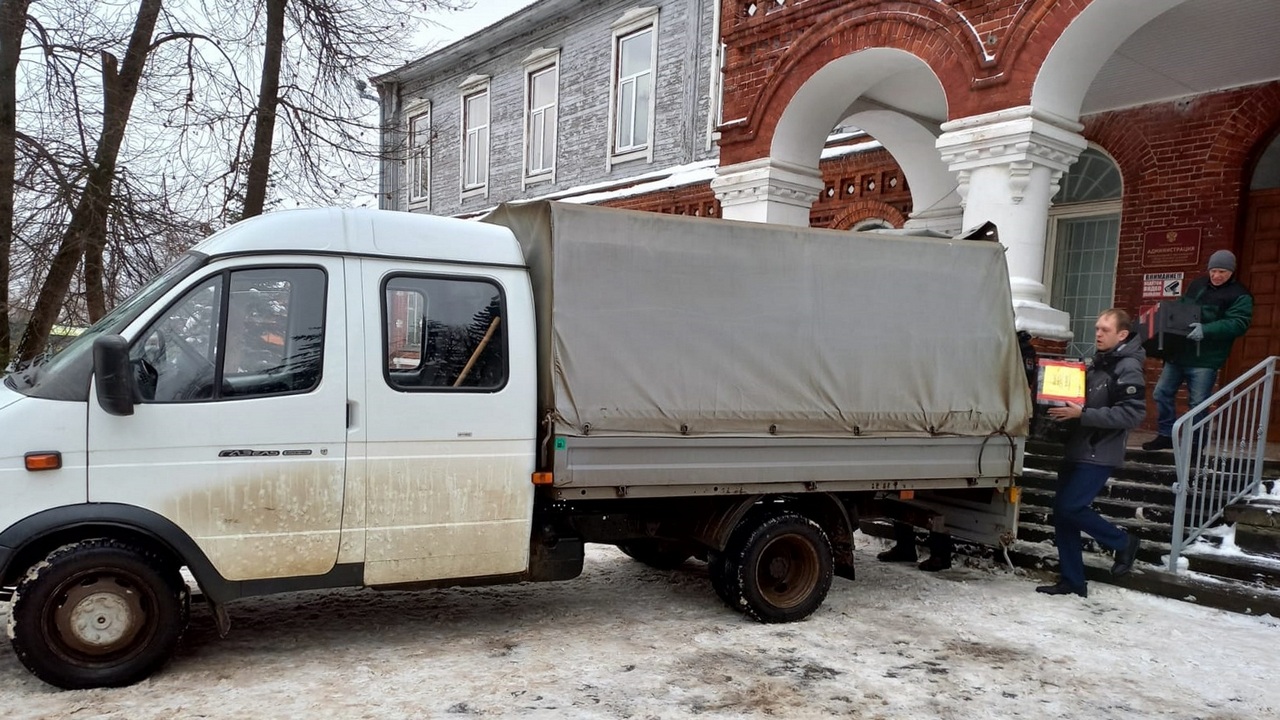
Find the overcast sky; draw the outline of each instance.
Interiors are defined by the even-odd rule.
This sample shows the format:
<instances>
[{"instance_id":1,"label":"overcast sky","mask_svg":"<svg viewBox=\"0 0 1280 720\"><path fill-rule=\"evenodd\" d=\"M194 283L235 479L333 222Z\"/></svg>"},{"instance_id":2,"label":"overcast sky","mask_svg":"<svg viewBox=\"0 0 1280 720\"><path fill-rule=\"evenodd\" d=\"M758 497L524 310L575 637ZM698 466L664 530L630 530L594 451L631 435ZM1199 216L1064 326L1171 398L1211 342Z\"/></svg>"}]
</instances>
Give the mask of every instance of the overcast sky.
<instances>
[{"instance_id":1,"label":"overcast sky","mask_svg":"<svg viewBox=\"0 0 1280 720\"><path fill-rule=\"evenodd\" d=\"M434 17L441 27L429 28L425 34L434 47L439 48L468 36L532 4L536 0L471 0L473 8L456 13L440 14Z\"/></svg>"}]
</instances>

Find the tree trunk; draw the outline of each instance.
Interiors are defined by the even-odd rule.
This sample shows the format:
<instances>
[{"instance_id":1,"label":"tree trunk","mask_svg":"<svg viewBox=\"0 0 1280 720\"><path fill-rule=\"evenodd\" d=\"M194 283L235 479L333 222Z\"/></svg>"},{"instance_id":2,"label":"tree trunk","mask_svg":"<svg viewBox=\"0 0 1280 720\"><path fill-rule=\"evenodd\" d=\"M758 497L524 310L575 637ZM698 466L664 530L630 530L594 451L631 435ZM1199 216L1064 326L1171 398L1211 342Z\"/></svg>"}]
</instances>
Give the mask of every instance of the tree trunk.
<instances>
[{"instance_id":1,"label":"tree trunk","mask_svg":"<svg viewBox=\"0 0 1280 720\"><path fill-rule=\"evenodd\" d=\"M285 9L288 0L265 0L267 12L266 32L261 84L256 113L254 138L247 175L243 218L257 216L263 212L268 184L275 123L279 99L279 82L284 42Z\"/></svg>"},{"instance_id":2,"label":"tree trunk","mask_svg":"<svg viewBox=\"0 0 1280 720\"><path fill-rule=\"evenodd\" d=\"M11 253L14 223L14 190L16 171L16 78L21 40L25 28L26 14L31 0L0 0L0 374L8 363L12 347L9 294Z\"/></svg>"},{"instance_id":3,"label":"tree trunk","mask_svg":"<svg viewBox=\"0 0 1280 720\"><path fill-rule=\"evenodd\" d=\"M106 52L102 54L104 94L103 126L92 166L87 174L85 187L77 204L41 290L18 352L20 362L30 361L43 351L63 303L77 264L81 257L85 257L90 319L95 320L105 313L105 305L101 280L102 257L116 163L140 80L150 50L151 40L163 0L141 0L138 14L122 67L118 73L116 58Z\"/></svg>"}]
</instances>

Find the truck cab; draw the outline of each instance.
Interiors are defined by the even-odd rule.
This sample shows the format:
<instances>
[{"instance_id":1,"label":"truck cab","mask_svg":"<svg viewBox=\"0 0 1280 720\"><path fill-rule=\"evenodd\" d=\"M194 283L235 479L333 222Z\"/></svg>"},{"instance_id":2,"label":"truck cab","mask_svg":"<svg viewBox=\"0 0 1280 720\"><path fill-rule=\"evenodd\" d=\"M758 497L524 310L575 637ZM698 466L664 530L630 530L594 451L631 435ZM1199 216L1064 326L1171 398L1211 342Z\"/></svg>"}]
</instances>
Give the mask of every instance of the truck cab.
<instances>
[{"instance_id":1,"label":"truck cab","mask_svg":"<svg viewBox=\"0 0 1280 720\"><path fill-rule=\"evenodd\" d=\"M135 627L183 592L177 568L187 565L207 597L216 602L279 589L351 585L392 586L471 577L519 576L529 564L536 419L532 297L521 251L510 231L490 225L400 213L302 209L276 213L238 224L204 241L46 364L6 378L0 390L0 484L9 500L0 507L0 584L9 595L18 586L10 632L52 624L66 640L22 658L40 676L65 686L99 684L103 675L127 681L148 668L146 641ZM101 569L103 554L133 555L140 570L125 578ZM19 584L28 570L47 558L49 582ZM52 584L52 600L37 604L26 597Z\"/></svg>"}]
</instances>

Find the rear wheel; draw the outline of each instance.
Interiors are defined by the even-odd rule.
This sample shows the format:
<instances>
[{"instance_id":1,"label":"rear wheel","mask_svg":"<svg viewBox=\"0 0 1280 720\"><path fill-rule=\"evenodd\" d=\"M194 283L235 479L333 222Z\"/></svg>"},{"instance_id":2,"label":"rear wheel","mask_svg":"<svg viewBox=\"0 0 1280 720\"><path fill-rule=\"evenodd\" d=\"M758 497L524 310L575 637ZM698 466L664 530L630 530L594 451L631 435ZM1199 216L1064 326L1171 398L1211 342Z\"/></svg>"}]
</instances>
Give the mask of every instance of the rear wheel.
<instances>
[{"instance_id":1,"label":"rear wheel","mask_svg":"<svg viewBox=\"0 0 1280 720\"><path fill-rule=\"evenodd\" d=\"M833 575L833 560L830 542L823 530L812 520L791 512L783 512L764 519L755 526L742 528L726 550L719 567L711 566L713 586L726 603L762 622L771 623L796 621L809 616L822 604L829 590Z\"/></svg>"},{"instance_id":2,"label":"rear wheel","mask_svg":"<svg viewBox=\"0 0 1280 720\"><path fill-rule=\"evenodd\" d=\"M692 550L685 544L675 542L659 540L635 540L618 544L619 549L628 556L655 569L668 570L679 567L685 563L693 554Z\"/></svg>"},{"instance_id":3,"label":"rear wheel","mask_svg":"<svg viewBox=\"0 0 1280 720\"><path fill-rule=\"evenodd\" d=\"M189 592L176 567L141 548L110 539L92 539L60 547L31 569L18 584L10 613L9 633L16 656L36 676L53 685L68 689L130 685L149 676L171 656L186 626L189 612Z\"/></svg>"}]
</instances>

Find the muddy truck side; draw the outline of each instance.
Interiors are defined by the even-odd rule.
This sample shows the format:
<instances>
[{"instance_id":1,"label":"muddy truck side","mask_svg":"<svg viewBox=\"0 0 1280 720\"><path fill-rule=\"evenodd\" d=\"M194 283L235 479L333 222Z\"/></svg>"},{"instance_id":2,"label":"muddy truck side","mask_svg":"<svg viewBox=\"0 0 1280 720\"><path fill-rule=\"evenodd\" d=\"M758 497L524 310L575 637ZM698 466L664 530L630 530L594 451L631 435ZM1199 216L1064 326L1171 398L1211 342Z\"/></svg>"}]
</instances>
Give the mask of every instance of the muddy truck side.
<instances>
[{"instance_id":1,"label":"muddy truck side","mask_svg":"<svg viewBox=\"0 0 1280 720\"><path fill-rule=\"evenodd\" d=\"M0 589L12 602L8 632L17 656L36 676L65 689L125 684L147 677L172 655L188 620L191 577L225 635L229 602L261 594L338 587L398 589L572 579L582 571L584 543L609 543L657 568L705 559L715 593L729 606L765 623L800 620L819 608L835 576L851 578L857 523L902 494L959 537L991 543L1012 539L1029 401L1020 362L1003 250L991 240L891 237L668 216L553 203L501 206L481 223L388 211L302 210L273 213L237 224L207 239L47 362L6 378L0 389L0 488Z\"/></svg>"}]
</instances>

